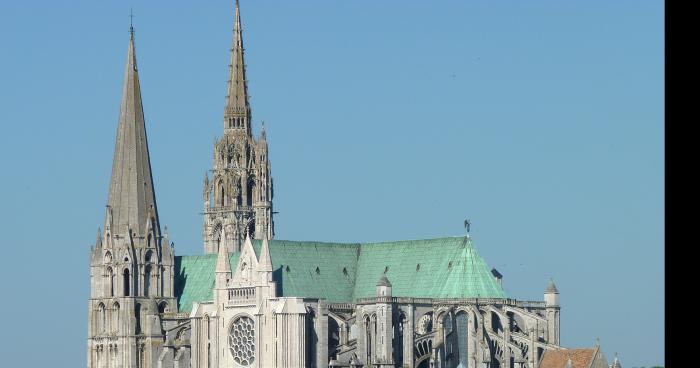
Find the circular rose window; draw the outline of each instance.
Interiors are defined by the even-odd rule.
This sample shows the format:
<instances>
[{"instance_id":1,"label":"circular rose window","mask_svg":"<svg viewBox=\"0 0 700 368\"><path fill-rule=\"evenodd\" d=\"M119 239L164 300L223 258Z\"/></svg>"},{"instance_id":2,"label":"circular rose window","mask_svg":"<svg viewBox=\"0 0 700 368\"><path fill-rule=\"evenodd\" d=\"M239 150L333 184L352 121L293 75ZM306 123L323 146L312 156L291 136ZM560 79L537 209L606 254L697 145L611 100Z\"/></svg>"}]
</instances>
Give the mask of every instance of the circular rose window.
<instances>
[{"instance_id":1,"label":"circular rose window","mask_svg":"<svg viewBox=\"0 0 700 368\"><path fill-rule=\"evenodd\" d=\"M229 342L229 347L232 355L235 362L243 366L248 366L254 362L255 356L255 328L253 319L243 316L235 319L230 329L228 338Z\"/></svg>"},{"instance_id":2,"label":"circular rose window","mask_svg":"<svg viewBox=\"0 0 700 368\"><path fill-rule=\"evenodd\" d=\"M416 326L416 331L419 335L423 335L432 331L432 317L430 313L423 315L419 320Z\"/></svg>"}]
</instances>

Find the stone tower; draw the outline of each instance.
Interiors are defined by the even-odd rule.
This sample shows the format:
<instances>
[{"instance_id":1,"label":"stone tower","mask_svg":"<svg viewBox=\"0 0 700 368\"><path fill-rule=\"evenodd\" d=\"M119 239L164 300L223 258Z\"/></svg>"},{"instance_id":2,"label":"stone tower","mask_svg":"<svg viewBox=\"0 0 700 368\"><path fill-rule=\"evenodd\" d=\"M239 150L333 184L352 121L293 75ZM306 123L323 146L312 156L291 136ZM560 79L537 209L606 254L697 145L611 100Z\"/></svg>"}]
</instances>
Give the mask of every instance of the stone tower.
<instances>
[{"instance_id":1,"label":"stone tower","mask_svg":"<svg viewBox=\"0 0 700 368\"><path fill-rule=\"evenodd\" d=\"M394 329L393 319L394 311L394 306L392 302L392 284L383 273L376 286L377 314L377 325L376 327L377 335L375 343L376 347L375 359L373 363L375 367L394 367L394 345L393 347Z\"/></svg>"},{"instance_id":2,"label":"stone tower","mask_svg":"<svg viewBox=\"0 0 700 368\"><path fill-rule=\"evenodd\" d=\"M163 337L159 312L176 311L173 280L174 255L172 247L161 231L152 177L134 46L134 31L131 27L125 75L104 226L104 235L98 230L96 244L91 250L91 294L89 302L88 345L88 368L109 367L155 367Z\"/></svg>"},{"instance_id":3,"label":"stone tower","mask_svg":"<svg viewBox=\"0 0 700 368\"><path fill-rule=\"evenodd\" d=\"M560 309L559 292L553 280L550 280L544 294L544 299L546 308L547 330L547 340L554 344L559 345L560 343Z\"/></svg>"},{"instance_id":4,"label":"stone tower","mask_svg":"<svg viewBox=\"0 0 700 368\"><path fill-rule=\"evenodd\" d=\"M223 136L214 143L212 175L205 174L203 195L204 205L204 219L203 234L205 253L216 253L222 241L222 234L226 234L225 244L229 246L229 251L239 251L247 234L256 239L268 238L272 239L274 235L274 227L272 207L273 185L264 125L257 140L253 137L251 108L248 100L247 81L245 75L244 50L238 1L236 1L234 26L226 101L223 117Z\"/></svg>"}]
</instances>

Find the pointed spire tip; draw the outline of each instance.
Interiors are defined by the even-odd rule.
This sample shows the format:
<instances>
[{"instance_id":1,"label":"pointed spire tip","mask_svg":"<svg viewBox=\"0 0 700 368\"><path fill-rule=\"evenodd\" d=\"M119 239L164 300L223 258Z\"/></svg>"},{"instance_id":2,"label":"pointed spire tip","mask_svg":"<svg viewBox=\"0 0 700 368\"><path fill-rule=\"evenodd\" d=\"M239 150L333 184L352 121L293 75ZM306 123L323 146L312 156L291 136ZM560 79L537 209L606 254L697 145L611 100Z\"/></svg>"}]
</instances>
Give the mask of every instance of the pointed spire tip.
<instances>
[{"instance_id":1,"label":"pointed spire tip","mask_svg":"<svg viewBox=\"0 0 700 368\"><path fill-rule=\"evenodd\" d=\"M130 8L130 16L129 14L130 20L130 33L132 40L133 38L134 32L133 23L133 19L134 15L133 14L133 8Z\"/></svg>"}]
</instances>

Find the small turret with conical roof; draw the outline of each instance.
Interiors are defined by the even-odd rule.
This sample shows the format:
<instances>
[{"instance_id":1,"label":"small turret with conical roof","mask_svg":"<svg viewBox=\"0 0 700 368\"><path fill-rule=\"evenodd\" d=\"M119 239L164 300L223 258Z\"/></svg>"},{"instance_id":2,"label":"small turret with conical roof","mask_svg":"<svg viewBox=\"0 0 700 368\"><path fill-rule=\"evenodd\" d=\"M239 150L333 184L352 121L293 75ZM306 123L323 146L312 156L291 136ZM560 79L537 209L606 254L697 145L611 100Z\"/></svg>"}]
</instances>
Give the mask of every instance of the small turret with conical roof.
<instances>
[{"instance_id":1,"label":"small turret with conical roof","mask_svg":"<svg viewBox=\"0 0 700 368\"><path fill-rule=\"evenodd\" d=\"M546 289L544 293L544 300L546 306L559 306L559 293L557 288L553 280L554 279L550 279Z\"/></svg>"},{"instance_id":2,"label":"small turret with conical roof","mask_svg":"<svg viewBox=\"0 0 700 368\"><path fill-rule=\"evenodd\" d=\"M381 296L389 296L389 298L392 294L392 285L388 278L387 278L385 274L382 274L378 281L376 285L376 292L378 297Z\"/></svg>"},{"instance_id":3,"label":"small turret with conical roof","mask_svg":"<svg viewBox=\"0 0 700 368\"><path fill-rule=\"evenodd\" d=\"M546 311L547 327L547 343L559 345L560 335L560 313L559 292L552 278L550 279L544 294L544 299Z\"/></svg>"}]
</instances>

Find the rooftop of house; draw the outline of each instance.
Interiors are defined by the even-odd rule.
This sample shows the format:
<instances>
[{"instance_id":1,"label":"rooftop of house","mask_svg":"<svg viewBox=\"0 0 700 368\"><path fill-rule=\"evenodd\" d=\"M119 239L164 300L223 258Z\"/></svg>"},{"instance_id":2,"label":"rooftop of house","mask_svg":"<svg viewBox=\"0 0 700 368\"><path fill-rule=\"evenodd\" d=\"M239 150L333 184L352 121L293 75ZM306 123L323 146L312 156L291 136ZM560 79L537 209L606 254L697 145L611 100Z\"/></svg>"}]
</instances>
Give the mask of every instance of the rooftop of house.
<instances>
[{"instance_id":1,"label":"rooftop of house","mask_svg":"<svg viewBox=\"0 0 700 368\"><path fill-rule=\"evenodd\" d=\"M571 361L573 368L588 368L590 366L595 354L595 348L581 348L577 349L546 350L543 355L540 363L539 368L566 368L569 358Z\"/></svg>"}]
</instances>

